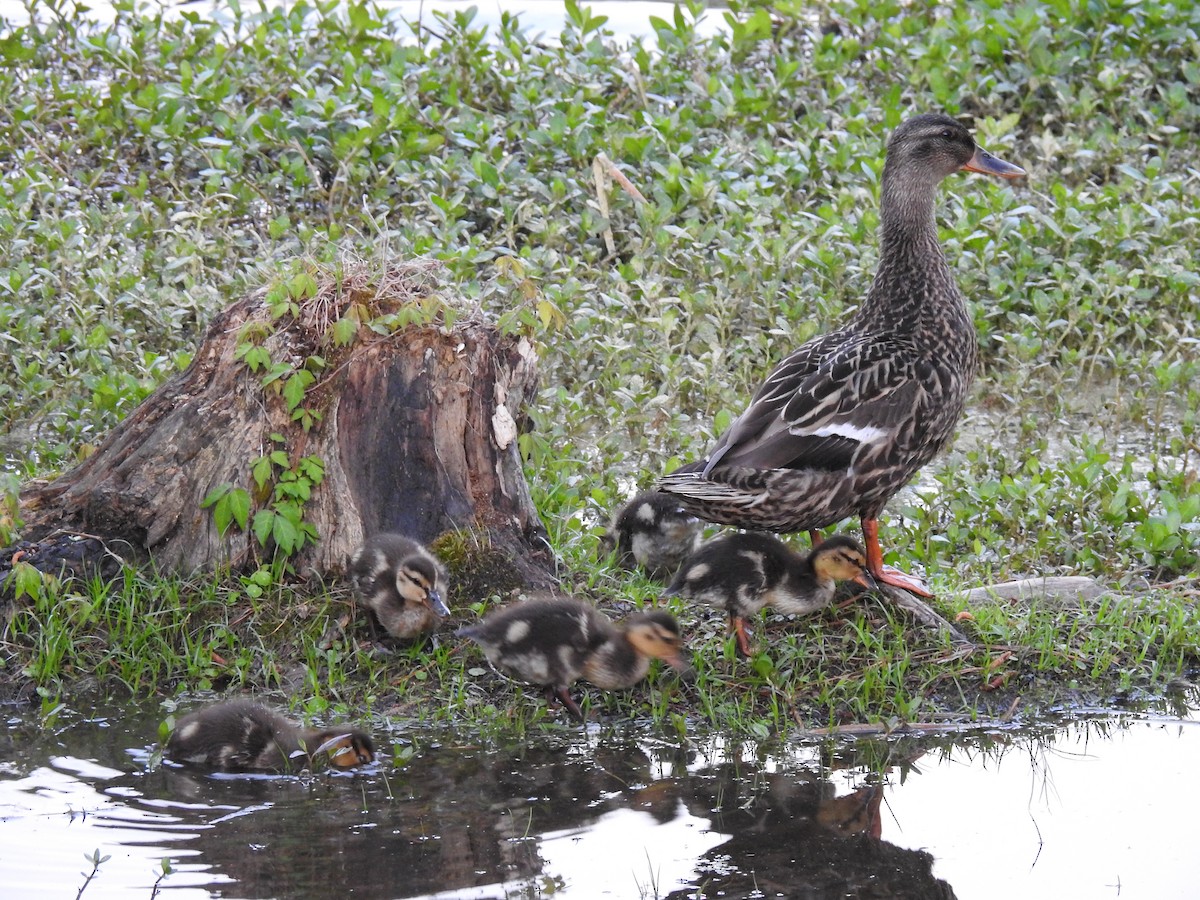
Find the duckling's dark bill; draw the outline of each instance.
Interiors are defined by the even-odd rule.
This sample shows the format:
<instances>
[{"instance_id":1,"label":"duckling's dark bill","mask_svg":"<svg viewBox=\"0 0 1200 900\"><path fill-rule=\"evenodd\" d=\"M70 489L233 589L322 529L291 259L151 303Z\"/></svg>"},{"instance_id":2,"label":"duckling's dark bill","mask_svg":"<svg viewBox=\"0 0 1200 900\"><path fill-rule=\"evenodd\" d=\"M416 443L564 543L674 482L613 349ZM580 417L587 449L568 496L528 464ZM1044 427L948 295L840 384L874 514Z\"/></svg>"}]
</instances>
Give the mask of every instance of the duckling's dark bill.
<instances>
[{"instance_id":1,"label":"duckling's dark bill","mask_svg":"<svg viewBox=\"0 0 1200 900\"><path fill-rule=\"evenodd\" d=\"M691 680L695 674L693 667L690 662L681 655L670 658L664 658L665 662L679 673L679 677L685 680Z\"/></svg>"},{"instance_id":2,"label":"duckling's dark bill","mask_svg":"<svg viewBox=\"0 0 1200 900\"><path fill-rule=\"evenodd\" d=\"M878 590L879 584L867 569L864 569L851 580L869 590Z\"/></svg>"},{"instance_id":3,"label":"duckling's dark bill","mask_svg":"<svg viewBox=\"0 0 1200 900\"><path fill-rule=\"evenodd\" d=\"M1002 160L980 147L977 147L973 156L962 168L967 171L975 172L1005 178L1016 178L1026 175L1025 169Z\"/></svg>"},{"instance_id":4,"label":"duckling's dark bill","mask_svg":"<svg viewBox=\"0 0 1200 900\"><path fill-rule=\"evenodd\" d=\"M428 595L429 605L436 614L441 617L446 617L450 615L450 611L441 597L439 592L435 590L429 590Z\"/></svg>"}]
</instances>

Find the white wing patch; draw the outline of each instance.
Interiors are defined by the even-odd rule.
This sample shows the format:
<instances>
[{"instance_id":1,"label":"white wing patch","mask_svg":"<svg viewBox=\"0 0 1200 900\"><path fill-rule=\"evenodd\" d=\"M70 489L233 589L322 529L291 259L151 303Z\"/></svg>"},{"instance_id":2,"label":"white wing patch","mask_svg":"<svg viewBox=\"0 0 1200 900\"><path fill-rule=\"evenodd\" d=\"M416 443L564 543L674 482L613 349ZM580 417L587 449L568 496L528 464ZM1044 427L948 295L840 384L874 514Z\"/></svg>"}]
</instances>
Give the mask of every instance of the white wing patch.
<instances>
[{"instance_id":1,"label":"white wing patch","mask_svg":"<svg viewBox=\"0 0 1200 900\"><path fill-rule=\"evenodd\" d=\"M845 422L823 426L808 433L818 437L833 436L845 438L857 441L861 443L871 443L888 436L889 431L872 426L858 426Z\"/></svg>"}]
</instances>

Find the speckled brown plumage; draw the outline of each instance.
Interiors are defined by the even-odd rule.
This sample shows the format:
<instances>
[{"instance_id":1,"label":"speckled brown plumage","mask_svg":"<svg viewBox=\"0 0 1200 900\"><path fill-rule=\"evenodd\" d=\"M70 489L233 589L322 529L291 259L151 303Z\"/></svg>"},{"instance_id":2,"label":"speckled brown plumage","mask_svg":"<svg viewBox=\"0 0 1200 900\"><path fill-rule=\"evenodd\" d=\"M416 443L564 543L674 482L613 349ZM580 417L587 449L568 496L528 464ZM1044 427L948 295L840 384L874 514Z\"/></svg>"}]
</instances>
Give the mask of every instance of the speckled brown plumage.
<instances>
[{"instance_id":1,"label":"speckled brown plumage","mask_svg":"<svg viewBox=\"0 0 1200 900\"><path fill-rule=\"evenodd\" d=\"M527 600L491 614L478 624L460 629L458 634L477 642L492 665L511 677L545 688L548 699L559 698L580 722L583 714L567 690L576 679L583 679L604 690L628 688L646 676L651 658L659 658L683 672L690 668L682 655L683 644L678 625L671 615L658 609L630 615L617 626L591 605L575 599L546 597Z\"/></svg>"},{"instance_id":2,"label":"speckled brown plumage","mask_svg":"<svg viewBox=\"0 0 1200 900\"><path fill-rule=\"evenodd\" d=\"M706 521L782 533L823 528L852 515L861 517L870 571L880 581L928 594L915 579L883 568L876 521L888 500L950 442L977 366L977 339L970 313L943 256L934 219L934 199L939 182L961 168L1012 178L1024 173L978 148L966 128L948 116L928 114L911 117L896 130L888 144L881 191L881 260L870 290L858 312L846 326L810 341L784 359L766 379L743 414L721 435L709 456L662 479L659 488L677 498L683 507Z\"/></svg>"},{"instance_id":3,"label":"speckled brown plumage","mask_svg":"<svg viewBox=\"0 0 1200 900\"><path fill-rule=\"evenodd\" d=\"M344 768L371 762L375 758L372 739L360 730L342 726L313 729L299 726L261 705L250 701L235 700L215 704L192 712L179 719L166 744L164 755L172 760L232 770L296 770L313 767L318 754L336 767Z\"/></svg>"}]
</instances>

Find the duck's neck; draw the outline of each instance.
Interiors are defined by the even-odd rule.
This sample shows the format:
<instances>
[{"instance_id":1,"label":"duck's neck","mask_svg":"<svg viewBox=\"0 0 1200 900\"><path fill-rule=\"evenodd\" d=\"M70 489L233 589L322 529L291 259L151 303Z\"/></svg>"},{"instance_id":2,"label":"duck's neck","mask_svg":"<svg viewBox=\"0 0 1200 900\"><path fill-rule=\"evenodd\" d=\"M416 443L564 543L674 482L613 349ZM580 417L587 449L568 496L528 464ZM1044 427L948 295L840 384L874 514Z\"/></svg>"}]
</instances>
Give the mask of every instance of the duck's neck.
<instances>
[{"instance_id":1,"label":"duck's neck","mask_svg":"<svg viewBox=\"0 0 1200 900\"><path fill-rule=\"evenodd\" d=\"M884 328L891 333L920 332L927 323L926 314L931 306L948 302L962 308L962 300L942 252L934 216L937 184L910 172L900 177L885 167L881 194L880 260L874 280L858 316L858 321L865 326Z\"/></svg>"},{"instance_id":2,"label":"duck's neck","mask_svg":"<svg viewBox=\"0 0 1200 900\"><path fill-rule=\"evenodd\" d=\"M613 690L629 687L641 680L649 670L649 660L637 652L623 632L613 634L603 645L594 652L585 665L583 675L585 679L599 688Z\"/></svg>"},{"instance_id":3,"label":"duck's neck","mask_svg":"<svg viewBox=\"0 0 1200 900\"><path fill-rule=\"evenodd\" d=\"M800 557L789 567L780 586L774 593L773 604L776 610L786 615L805 615L825 607L833 600L836 589L835 579L824 577L817 572L805 558Z\"/></svg>"}]
</instances>

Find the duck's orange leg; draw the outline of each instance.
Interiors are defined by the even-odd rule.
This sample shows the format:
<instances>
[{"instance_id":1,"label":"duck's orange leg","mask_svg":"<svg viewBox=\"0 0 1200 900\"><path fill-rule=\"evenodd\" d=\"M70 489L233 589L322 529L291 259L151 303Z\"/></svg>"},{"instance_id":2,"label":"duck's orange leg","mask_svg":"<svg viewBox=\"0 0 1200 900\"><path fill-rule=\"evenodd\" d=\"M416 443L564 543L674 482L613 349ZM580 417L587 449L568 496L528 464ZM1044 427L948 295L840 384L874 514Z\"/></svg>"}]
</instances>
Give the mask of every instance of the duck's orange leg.
<instances>
[{"instance_id":1,"label":"duck's orange leg","mask_svg":"<svg viewBox=\"0 0 1200 900\"><path fill-rule=\"evenodd\" d=\"M742 658L749 659L752 655L751 645L745 629L745 618L730 613L728 631L736 636L736 647L738 655Z\"/></svg>"},{"instance_id":2,"label":"duck's orange leg","mask_svg":"<svg viewBox=\"0 0 1200 900\"><path fill-rule=\"evenodd\" d=\"M811 545L814 549L823 542L823 535L820 529L809 529L808 533L810 538Z\"/></svg>"},{"instance_id":3,"label":"duck's orange leg","mask_svg":"<svg viewBox=\"0 0 1200 900\"><path fill-rule=\"evenodd\" d=\"M878 539L878 520L863 518L862 525L867 560L866 565L867 569L877 582L891 585L908 591L918 596L927 598L934 596L923 580L894 568L883 564L882 553Z\"/></svg>"}]
</instances>

